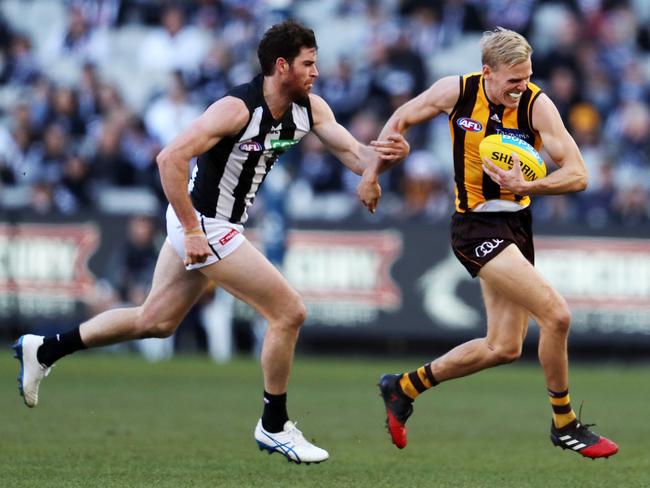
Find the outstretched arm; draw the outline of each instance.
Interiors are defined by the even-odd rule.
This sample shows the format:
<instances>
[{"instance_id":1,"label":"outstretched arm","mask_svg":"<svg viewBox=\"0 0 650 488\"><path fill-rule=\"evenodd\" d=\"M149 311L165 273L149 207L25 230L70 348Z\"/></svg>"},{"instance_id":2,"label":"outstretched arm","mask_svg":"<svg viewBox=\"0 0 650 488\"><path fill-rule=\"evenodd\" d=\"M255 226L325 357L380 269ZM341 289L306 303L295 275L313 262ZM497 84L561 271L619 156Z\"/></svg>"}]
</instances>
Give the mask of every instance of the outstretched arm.
<instances>
[{"instance_id":1,"label":"outstretched arm","mask_svg":"<svg viewBox=\"0 0 650 488\"><path fill-rule=\"evenodd\" d=\"M192 158L206 152L224 137L238 133L248 121L248 111L243 101L233 97L225 97L214 103L186 129L174 138L158 155L156 159L159 169L162 185L166 196L183 226L185 234L185 265L203 262L212 254L195 214L187 189L189 173L189 163Z\"/></svg>"},{"instance_id":2,"label":"outstretched arm","mask_svg":"<svg viewBox=\"0 0 650 488\"><path fill-rule=\"evenodd\" d=\"M460 95L459 76L448 76L437 81L430 87L419 95L405 103L396 110L386 123L380 134L379 139L384 139L396 129L401 134L405 134L410 127L427 121L444 112L450 114Z\"/></svg>"},{"instance_id":3,"label":"outstretched arm","mask_svg":"<svg viewBox=\"0 0 650 488\"><path fill-rule=\"evenodd\" d=\"M544 195L568 193L582 191L587 187L588 177L584 161L577 145L567 130L556 107L547 95L543 94L534 102L532 113L532 125L540 134L544 147L553 160L560 168L544 178L533 181L526 181L521 171L518 157L513 155L514 164L512 169L506 171L494 165L488 160L484 159L485 170L495 182L516 194L523 195Z\"/></svg>"},{"instance_id":4,"label":"outstretched arm","mask_svg":"<svg viewBox=\"0 0 650 488\"><path fill-rule=\"evenodd\" d=\"M398 108L389 119L380 133L379 140L371 143L379 153L387 153L391 150L386 141L391 141L403 135L412 126L427 121L443 112L450 113L459 98L460 92L459 78L457 76L441 78L424 92ZM374 213L378 200L381 195L381 189L378 183L378 175L388 167L392 167L395 163L391 165L385 164L369 164L363 174L362 179L357 188L358 195L362 202Z\"/></svg>"},{"instance_id":5,"label":"outstretched arm","mask_svg":"<svg viewBox=\"0 0 650 488\"><path fill-rule=\"evenodd\" d=\"M347 167L356 174L362 175L372 167L374 173L379 174L398 163L406 157L410 149L409 145L401 134L393 134L390 138L383 141L373 141L375 147L362 144L358 141L342 126L337 122L330 108L324 100L317 96L311 94L312 113L314 121L314 132L331 152ZM381 195L381 189L376 181L371 193L364 197L360 196L363 203L373 212Z\"/></svg>"},{"instance_id":6,"label":"outstretched arm","mask_svg":"<svg viewBox=\"0 0 650 488\"><path fill-rule=\"evenodd\" d=\"M408 145L403 137L397 137L390 141L383 141L382 147L385 149L381 152L377 151L372 147L362 144L351 135L348 130L337 122L331 109L323 99L315 95L309 95L312 107L312 114L314 122L313 131L330 151L347 167L356 174L361 175L368 166L372 164L380 167L380 171L386 170L389 165L404 158L408 153Z\"/></svg>"}]
</instances>

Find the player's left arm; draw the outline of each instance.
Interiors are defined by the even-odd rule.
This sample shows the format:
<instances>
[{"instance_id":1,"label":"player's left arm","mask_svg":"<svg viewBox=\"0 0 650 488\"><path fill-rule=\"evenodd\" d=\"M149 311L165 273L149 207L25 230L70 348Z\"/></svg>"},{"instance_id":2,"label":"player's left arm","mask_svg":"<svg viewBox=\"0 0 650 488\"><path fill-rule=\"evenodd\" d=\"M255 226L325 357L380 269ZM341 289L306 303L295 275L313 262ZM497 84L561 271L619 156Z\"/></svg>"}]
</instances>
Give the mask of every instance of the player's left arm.
<instances>
[{"instance_id":1,"label":"player's left arm","mask_svg":"<svg viewBox=\"0 0 650 488\"><path fill-rule=\"evenodd\" d=\"M514 163L512 169L505 171L484 158L483 162L490 177L500 185L519 195L557 195L582 191L587 187L588 178L585 163L575 141L565 126L555 105L548 96L542 93L534 103L531 117L533 128L538 131L545 149L559 168L545 177L534 181L526 181L523 176L517 155L513 154Z\"/></svg>"},{"instance_id":2,"label":"player's left arm","mask_svg":"<svg viewBox=\"0 0 650 488\"><path fill-rule=\"evenodd\" d=\"M541 94L533 105L532 116L532 126L539 132L544 148L559 168L545 177L534 181L525 181L519 163L519 158L513 153L514 164L512 170L504 171L485 159L486 172L500 185L519 195L550 195L584 191L588 183L588 175L584 161L577 145L567 130L556 107L547 95Z\"/></svg>"},{"instance_id":3,"label":"player's left arm","mask_svg":"<svg viewBox=\"0 0 650 488\"><path fill-rule=\"evenodd\" d=\"M554 162L558 165L559 169L551 173L546 177L532 183L528 194L558 194L584 191L588 186L588 174L583 158L575 141L566 128L556 107L547 95L541 94L533 105L532 116L532 125L540 134L544 148Z\"/></svg>"}]
</instances>

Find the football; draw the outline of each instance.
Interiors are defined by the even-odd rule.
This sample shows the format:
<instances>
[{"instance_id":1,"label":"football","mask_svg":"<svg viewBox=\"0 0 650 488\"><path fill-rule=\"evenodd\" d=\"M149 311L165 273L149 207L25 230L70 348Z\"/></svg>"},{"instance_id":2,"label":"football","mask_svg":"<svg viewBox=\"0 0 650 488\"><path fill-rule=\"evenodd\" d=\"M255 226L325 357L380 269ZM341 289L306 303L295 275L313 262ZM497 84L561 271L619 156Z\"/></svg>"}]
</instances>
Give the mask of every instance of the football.
<instances>
[{"instance_id":1,"label":"football","mask_svg":"<svg viewBox=\"0 0 650 488\"><path fill-rule=\"evenodd\" d=\"M480 156L488 159L501 168L507 170L511 169L513 164L512 153L516 153L520 160L521 168L524 178L528 181L532 181L540 179L546 176L547 172L546 166L544 161L534 147L522 140L514 136L502 134L494 134L486 137L482 140L479 146L479 150Z\"/></svg>"}]
</instances>

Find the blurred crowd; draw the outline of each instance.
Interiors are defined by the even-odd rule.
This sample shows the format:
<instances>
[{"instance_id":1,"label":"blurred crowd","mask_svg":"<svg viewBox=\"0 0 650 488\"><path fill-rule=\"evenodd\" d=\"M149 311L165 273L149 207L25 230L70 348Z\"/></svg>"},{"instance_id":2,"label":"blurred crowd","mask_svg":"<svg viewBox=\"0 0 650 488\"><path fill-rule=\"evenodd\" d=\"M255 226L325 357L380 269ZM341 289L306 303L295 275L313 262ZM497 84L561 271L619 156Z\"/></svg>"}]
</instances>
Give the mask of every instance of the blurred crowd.
<instances>
[{"instance_id":1,"label":"blurred crowd","mask_svg":"<svg viewBox=\"0 0 650 488\"><path fill-rule=\"evenodd\" d=\"M643 0L575 0L553 1L519 0L449 0L443 1L383 0L203 0L176 2L145 0L7 0L0 4L0 202L6 208L29 208L40 213L74 214L88 209L110 210L108 195L122 195L120 189L154 196L146 213L160 213L165 202L154 161L157 152L206 107L233 86L247 81L258 71L256 48L261 34L271 23L293 16L313 27L318 37L321 75L314 90L330 103L339 121L364 143L376 137L390 112L441 76L480 70L478 40L482 32L501 24L525 34L533 46L533 78L556 103L590 170L590 188L582 194L535 199L534 210L537 220L583 222L599 228L616 222L632 226L650 219L650 7ZM408 133L413 153L400 167L383 177L384 198L378 212L385 216L431 221L446 220L453 209L452 155L446 119L441 117ZM294 219L339 219L360 211L354 192L358 179L330 156L317 138L311 135L283 158L283 168L292 178L286 192L288 215ZM49 19L29 22L42 6Z\"/></svg>"}]
</instances>

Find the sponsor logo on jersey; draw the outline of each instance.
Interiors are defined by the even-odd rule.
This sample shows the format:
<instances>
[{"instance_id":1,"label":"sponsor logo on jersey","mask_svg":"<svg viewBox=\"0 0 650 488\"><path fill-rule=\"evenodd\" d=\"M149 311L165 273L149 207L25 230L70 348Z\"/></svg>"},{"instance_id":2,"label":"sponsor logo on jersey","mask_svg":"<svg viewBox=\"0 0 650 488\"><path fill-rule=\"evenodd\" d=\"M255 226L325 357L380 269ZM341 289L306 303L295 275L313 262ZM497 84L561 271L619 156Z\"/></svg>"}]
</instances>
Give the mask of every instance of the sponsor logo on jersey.
<instances>
[{"instance_id":1,"label":"sponsor logo on jersey","mask_svg":"<svg viewBox=\"0 0 650 488\"><path fill-rule=\"evenodd\" d=\"M475 248L475 252L476 256L480 258L486 256L499 247L500 244L504 242L502 239L496 239L496 238L484 242L480 245Z\"/></svg>"},{"instance_id":2,"label":"sponsor logo on jersey","mask_svg":"<svg viewBox=\"0 0 650 488\"><path fill-rule=\"evenodd\" d=\"M250 140L248 141L242 142L239 146L239 150L240 150L244 152L253 152L262 151L263 147L260 143L255 141Z\"/></svg>"},{"instance_id":3,"label":"sponsor logo on jersey","mask_svg":"<svg viewBox=\"0 0 650 488\"><path fill-rule=\"evenodd\" d=\"M299 139L276 139L270 141L272 149L278 151L286 151L299 142Z\"/></svg>"},{"instance_id":4,"label":"sponsor logo on jersey","mask_svg":"<svg viewBox=\"0 0 650 488\"><path fill-rule=\"evenodd\" d=\"M466 117L460 117L455 123L462 129L466 131L473 132L479 132L483 130L483 125L478 121L474 119Z\"/></svg>"},{"instance_id":5,"label":"sponsor logo on jersey","mask_svg":"<svg viewBox=\"0 0 650 488\"><path fill-rule=\"evenodd\" d=\"M231 240L238 234L239 234L239 231L235 229L232 229L223 237L219 240L220 245L224 245L226 244Z\"/></svg>"}]
</instances>

